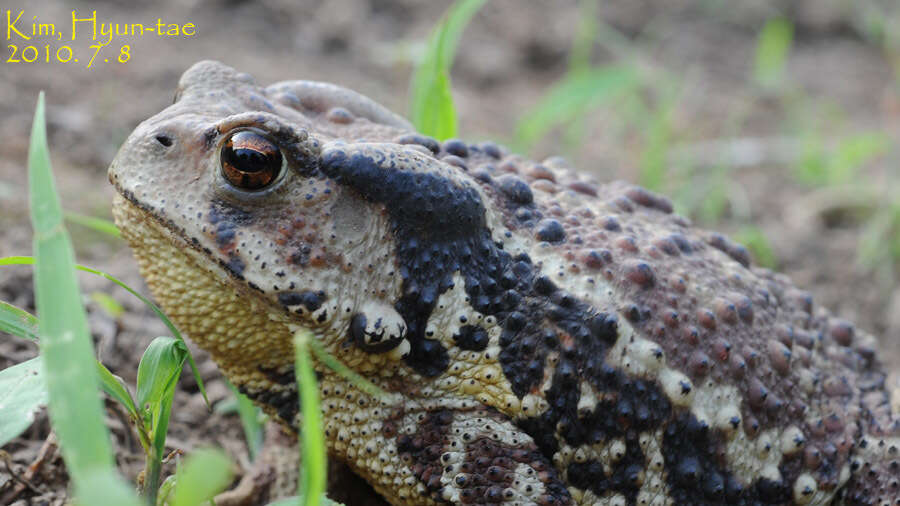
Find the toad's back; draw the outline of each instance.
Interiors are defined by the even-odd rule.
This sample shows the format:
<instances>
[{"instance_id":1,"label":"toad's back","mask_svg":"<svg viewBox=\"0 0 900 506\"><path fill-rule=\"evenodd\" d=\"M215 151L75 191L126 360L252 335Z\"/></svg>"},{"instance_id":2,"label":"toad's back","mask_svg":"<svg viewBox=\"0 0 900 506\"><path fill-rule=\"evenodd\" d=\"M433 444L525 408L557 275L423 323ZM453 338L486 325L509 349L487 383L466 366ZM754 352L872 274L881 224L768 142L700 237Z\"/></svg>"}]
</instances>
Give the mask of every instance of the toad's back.
<instances>
[{"instance_id":1,"label":"toad's back","mask_svg":"<svg viewBox=\"0 0 900 506\"><path fill-rule=\"evenodd\" d=\"M337 86L300 81L258 87L249 76L215 62L200 62L183 75L175 104L138 126L110 167L110 179L120 192L113 211L157 300L189 336L208 350L234 383L289 426L298 424L291 333L305 327L348 366L388 392L378 398L320 366L326 437L331 455L345 461L393 504L483 503L564 504L900 504L900 426L890 408L872 337L848 322L833 317L783 276L751 266L746 250L722 236L692 227L664 198L625 183L598 184L554 159L532 162L491 144L441 143L415 133L406 121L366 98Z\"/></svg>"}]
</instances>

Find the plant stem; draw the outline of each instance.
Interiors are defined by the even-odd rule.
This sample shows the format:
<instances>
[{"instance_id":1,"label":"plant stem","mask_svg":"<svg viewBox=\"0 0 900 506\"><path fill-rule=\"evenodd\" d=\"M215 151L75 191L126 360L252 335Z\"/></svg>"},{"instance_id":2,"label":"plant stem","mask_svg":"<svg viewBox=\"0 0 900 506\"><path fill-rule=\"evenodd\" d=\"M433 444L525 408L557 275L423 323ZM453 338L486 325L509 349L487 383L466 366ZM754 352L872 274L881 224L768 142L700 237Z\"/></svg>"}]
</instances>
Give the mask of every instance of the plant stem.
<instances>
[{"instance_id":1,"label":"plant stem","mask_svg":"<svg viewBox=\"0 0 900 506\"><path fill-rule=\"evenodd\" d=\"M143 494L149 506L156 506L160 481L161 467L161 462L160 453L154 444L147 454L146 459L144 481Z\"/></svg>"}]
</instances>

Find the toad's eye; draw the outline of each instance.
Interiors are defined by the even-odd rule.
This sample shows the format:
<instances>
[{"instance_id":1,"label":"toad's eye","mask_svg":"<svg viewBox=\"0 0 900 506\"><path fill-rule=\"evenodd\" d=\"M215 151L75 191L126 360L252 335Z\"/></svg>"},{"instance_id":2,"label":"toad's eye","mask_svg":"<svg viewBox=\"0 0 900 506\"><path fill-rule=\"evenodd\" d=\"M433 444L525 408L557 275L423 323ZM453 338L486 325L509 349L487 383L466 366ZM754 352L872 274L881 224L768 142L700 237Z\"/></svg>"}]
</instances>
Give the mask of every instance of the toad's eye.
<instances>
[{"instance_id":1,"label":"toad's eye","mask_svg":"<svg viewBox=\"0 0 900 506\"><path fill-rule=\"evenodd\" d=\"M278 146L266 137L253 131L244 130L232 134L222 146L220 158L222 173L226 180L234 187L245 190L259 190L273 183L277 178L282 168L282 155Z\"/></svg>"}]
</instances>

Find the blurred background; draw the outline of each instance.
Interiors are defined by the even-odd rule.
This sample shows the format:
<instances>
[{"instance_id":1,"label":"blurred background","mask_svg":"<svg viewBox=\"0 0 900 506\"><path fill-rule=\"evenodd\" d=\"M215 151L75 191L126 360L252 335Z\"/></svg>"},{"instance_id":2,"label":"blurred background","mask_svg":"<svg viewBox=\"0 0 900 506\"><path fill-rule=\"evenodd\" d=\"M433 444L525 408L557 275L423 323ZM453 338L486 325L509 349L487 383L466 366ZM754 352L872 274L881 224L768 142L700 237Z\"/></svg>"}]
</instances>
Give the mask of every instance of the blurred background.
<instances>
[{"instance_id":1,"label":"blurred background","mask_svg":"<svg viewBox=\"0 0 900 506\"><path fill-rule=\"evenodd\" d=\"M451 73L460 137L470 141L493 139L538 159L560 154L601 181L627 179L668 195L693 222L728 233L751 250L757 263L788 274L817 301L881 337L888 366L900 370L900 6L894 0L534 0L488 0L463 33ZM8 46L0 68L0 256L31 254L31 235L25 195L27 141L38 91L45 90L52 161L65 208L85 215L108 217L112 191L106 181L106 166L135 125L170 104L179 75L196 60L213 58L254 75L261 85L290 78L329 81L358 90L401 114L408 115L410 76L434 27L451 3L408 0L185 0L151 5L114 0L103 2L23 1L4 6L3 16L25 11L18 27L30 30L32 21L56 23L68 33L73 12L108 23L194 23L193 37L161 37L153 33L114 40L110 48L130 45L129 63L116 64L117 51L103 52L113 63L11 63ZM137 302L103 279L82 278L98 348L109 368L132 383L141 349L166 329ZM185 379L176 399L171 439L172 447L213 443L228 449L242 466L248 461L238 420L225 409L209 416L191 379ZM124 243L75 225L71 227L79 261L112 273L134 286L143 286ZM6 267L0 270L0 299L34 312L30 269ZM16 444L16 461L30 462L49 430L45 418ZM0 369L35 355L35 347L21 340L0 339ZM201 368L214 401L227 401L230 395L211 362L201 354ZM63 41L79 53L90 54L91 40ZM140 470L141 453L136 451L134 468Z\"/></svg>"}]
</instances>

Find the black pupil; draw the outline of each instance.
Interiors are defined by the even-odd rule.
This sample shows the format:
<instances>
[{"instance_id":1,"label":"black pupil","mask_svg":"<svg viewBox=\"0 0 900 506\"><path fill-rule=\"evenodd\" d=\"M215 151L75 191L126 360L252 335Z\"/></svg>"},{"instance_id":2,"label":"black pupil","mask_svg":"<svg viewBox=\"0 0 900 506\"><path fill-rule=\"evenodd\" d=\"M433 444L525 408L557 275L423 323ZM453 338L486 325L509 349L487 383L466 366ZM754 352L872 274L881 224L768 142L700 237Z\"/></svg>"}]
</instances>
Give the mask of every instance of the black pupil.
<instances>
[{"instance_id":1,"label":"black pupil","mask_svg":"<svg viewBox=\"0 0 900 506\"><path fill-rule=\"evenodd\" d=\"M245 173L254 173L264 171L274 172L278 168L276 165L279 161L270 153L264 153L252 148L234 148L226 151L227 162L231 164L238 170Z\"/></svg>"}]
</instances>

